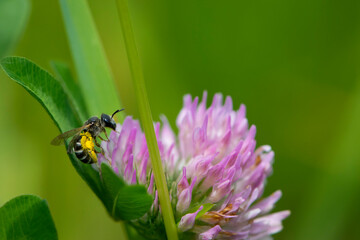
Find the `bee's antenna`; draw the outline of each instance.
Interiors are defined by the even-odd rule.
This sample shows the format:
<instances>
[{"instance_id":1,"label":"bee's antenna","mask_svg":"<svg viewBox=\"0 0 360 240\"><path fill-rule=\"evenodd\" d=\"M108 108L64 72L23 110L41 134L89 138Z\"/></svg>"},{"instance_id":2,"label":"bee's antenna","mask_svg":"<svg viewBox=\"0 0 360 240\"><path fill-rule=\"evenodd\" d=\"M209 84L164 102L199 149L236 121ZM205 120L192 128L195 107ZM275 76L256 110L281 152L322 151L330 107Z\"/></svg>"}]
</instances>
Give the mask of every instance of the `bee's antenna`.
<instances>
[{"instance_id":1,"label":"bee's antenna","mask_svg":"<svg viewBox=\"0 0 360 240\"><path fill-rule=\"evenodd\" d=\"M117 110L112 114L111 118L113 118L114 115L119 112L125 110L123 107L122 109L118 110Z\"/></svg>"}]
</instances>

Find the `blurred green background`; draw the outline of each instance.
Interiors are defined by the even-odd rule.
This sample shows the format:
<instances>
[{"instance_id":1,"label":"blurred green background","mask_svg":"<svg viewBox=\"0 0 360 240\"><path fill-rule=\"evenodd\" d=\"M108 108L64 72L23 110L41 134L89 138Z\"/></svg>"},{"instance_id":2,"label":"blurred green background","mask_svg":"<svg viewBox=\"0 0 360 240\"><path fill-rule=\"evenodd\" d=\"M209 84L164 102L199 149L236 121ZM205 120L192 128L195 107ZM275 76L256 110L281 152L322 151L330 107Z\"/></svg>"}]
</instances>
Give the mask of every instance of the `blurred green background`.
<instances>
[{"instance_id":1,"label":"blurred green background","mask_svg":"<svg viewBox=\"0 0 360 240\"><path fill-rule=\"evenodd\" d=\"M353 0L337 1L332 0L292 1L279 0L267 1L202 1L129 0L135 34L144 70L148 93L154 119L158 120L161 113L165 113L175 129L175 119L182 105L182 96L187 93L199 96L206 89L210 96L217 92L232 96L235 108L245 102L249 123L256 124L258 144L270 144L275 151L274 173L268 180L266 195L280 188L284 194L275 210L291 209L292 214L284 223L284 230L276 235L274 239L357 239L360 234L359 221L360 209L357 204L360 200L360 109L359 48L360 40L359 1ZM47 114L37 101L0 71L0 157L0 205L20 194L36 194L47 199L59 234L59 239L117 239L119 228L107 215L101 203L76 173L67 157L64 149L53 147L49 143L59 132ZM50 60L60 60L73 64L58 2L54 0L31 0L31 10L28 23L17 46L11 54L26 57L50 71ZM88 0L115 77L122 102L127 114L137 116L137 112L115 1Z\"/></svg>"}]
</instances>

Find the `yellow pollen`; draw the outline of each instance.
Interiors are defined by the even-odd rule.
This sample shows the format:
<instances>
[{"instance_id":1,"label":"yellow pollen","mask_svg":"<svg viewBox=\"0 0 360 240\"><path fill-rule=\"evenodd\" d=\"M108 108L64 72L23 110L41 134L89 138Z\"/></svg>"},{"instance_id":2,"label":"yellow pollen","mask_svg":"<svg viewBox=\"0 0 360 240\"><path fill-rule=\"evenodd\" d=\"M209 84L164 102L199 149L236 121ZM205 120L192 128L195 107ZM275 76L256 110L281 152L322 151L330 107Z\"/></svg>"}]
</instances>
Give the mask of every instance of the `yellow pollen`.
<instances>
[{"instance_id":1,"label":"yellow pollen","mask_svg":"<svg viewBox=\"0 0 360 240\"><path fill-rule=\"evenodd\" d=\"M81 140L81 144L83 149L93 151L94 149L94 144L93 139L90 133L86 132L84 133L79 134L82 136Z\"/></svg>"},{"instance_id":2,"label":"yellow pollen","mask_svg":"<svg viewBox=\"0 0 360 240\"><path fill-rule=\"evenodd\" d=\"M95 146L93 140L93 138L90 133L86 132L84 133L80 133L80 136L82 136L81 141L82 148L87 151L94 163L95 162L96 164L97 160L97 156L94 147Z\"/></svg>"},{"instance_id":3,"label":"yellow pollen","mask_svg":"<svg viewBox=\"0 0 360 240\"><path fill-rule=\"evenodd\" d=\"M95 163L97 162L97 156L95 152L96 151L89 151L90 156Z\"/></svg>"}]
</instances>

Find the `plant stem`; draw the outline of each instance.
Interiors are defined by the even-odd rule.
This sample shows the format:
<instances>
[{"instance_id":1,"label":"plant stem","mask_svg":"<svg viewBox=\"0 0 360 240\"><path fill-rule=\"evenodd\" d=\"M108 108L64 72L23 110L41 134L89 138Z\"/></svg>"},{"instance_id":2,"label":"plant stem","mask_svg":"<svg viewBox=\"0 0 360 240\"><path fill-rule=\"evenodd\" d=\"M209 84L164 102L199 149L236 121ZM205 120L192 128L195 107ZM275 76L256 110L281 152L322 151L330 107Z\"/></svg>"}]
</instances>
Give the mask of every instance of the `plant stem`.
<instances>
[{"instance_id":1,"label":"plant stem","mask_svg":"<svg viewBox=\"0 0 360 240\"><path fill-rule=\"evenodd\" d=\"M168 239L174 240L178 239L177 230L175 223L171 205L165 176L161 160L153 123L150 107L147 96L143 74L132 28L131 23L127 0L117 0L118 11L121 24L131 72L133 79L137 101L139 109L141 123L144 130L152 165L157 189L167 236Z\"/></svg>"}]
</instances>

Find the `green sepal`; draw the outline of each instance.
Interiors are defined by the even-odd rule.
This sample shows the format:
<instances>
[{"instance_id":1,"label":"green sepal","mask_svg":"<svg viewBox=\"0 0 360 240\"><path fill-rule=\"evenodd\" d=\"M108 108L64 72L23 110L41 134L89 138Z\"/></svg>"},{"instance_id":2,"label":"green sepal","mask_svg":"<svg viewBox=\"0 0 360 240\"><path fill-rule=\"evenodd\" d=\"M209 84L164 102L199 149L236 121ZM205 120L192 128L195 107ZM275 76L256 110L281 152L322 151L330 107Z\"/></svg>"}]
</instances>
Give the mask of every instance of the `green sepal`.
<instances>
[{"instance_id":1,"label":"green sepal","mask_svg":"<svg viewBox=\"0 0 360 240\"><path fill-rule=\"evenodd\" d=\"M124 181L117 175L115 173L108 164L102 163L101 166L101 177L102 181L103 189L106 189L104 193L106 197L105 197L103 202L109 214L115 219L112 212L113 210L114 200L120 188L124 187L125 185Z\"/></svg>"},{"instance_id":2,"label":"green sepal","mask_svg":"<svg viewBox=\"0 0 360 240\"><path fill-rule=\"evenodd\" d=\"M203 208L196 216L195 219L197 219L204 215L204 214L212 209L215 205L216 204L208 203L204 203L206 204L202 204ZM197 208L194 212L198 209L199 208Z\"/></svg>"},{"instance_id":3,"label":"green sepal","mask_svg":"<svg viewBox=\"0 0 360 240\"><path fill-rule=\"evenodd\" d=\"M105 193L106 198L103 202L111 216L116 220L130 220L138 218L142 216L147 212L148 212L153 202L153 198L148 194L145 185L127 185L112 169L108 164L102 163L101 166L101 175Z\"/></svg>"},{"instance_id":4,"label":"green sepal","mask_svg":"<svg viewBox=\"0 0 360 240\"><path fill-rule=\"evenodd\" d=\"M211 210L215 205L215 204L210 203L206 203L204 204L196 204L188 210L187 210L185 214L182 215L185 215L191 213L193 213L197 211L200 207L201 206L203 206L203 209L200 211L198 213L195 218L195 220L196 220L202 216L207 212ZM181 219L180 217L177 223L177 227L179 224Z\"/></svg>"},{"instance_id":5,"label":"green sepal","mask_svg":"<svg viewBox=\"0 0 360 240\"><path fill-rule=\"evenodd\" d=\"M129 185L120 189L118 193L114 202L113 211L112 213L115 220L130 220L142 217L146 212L148 212L153 202L153 198L147 192L145 186L141 185Z\"/></svg>"}]
</instances>

